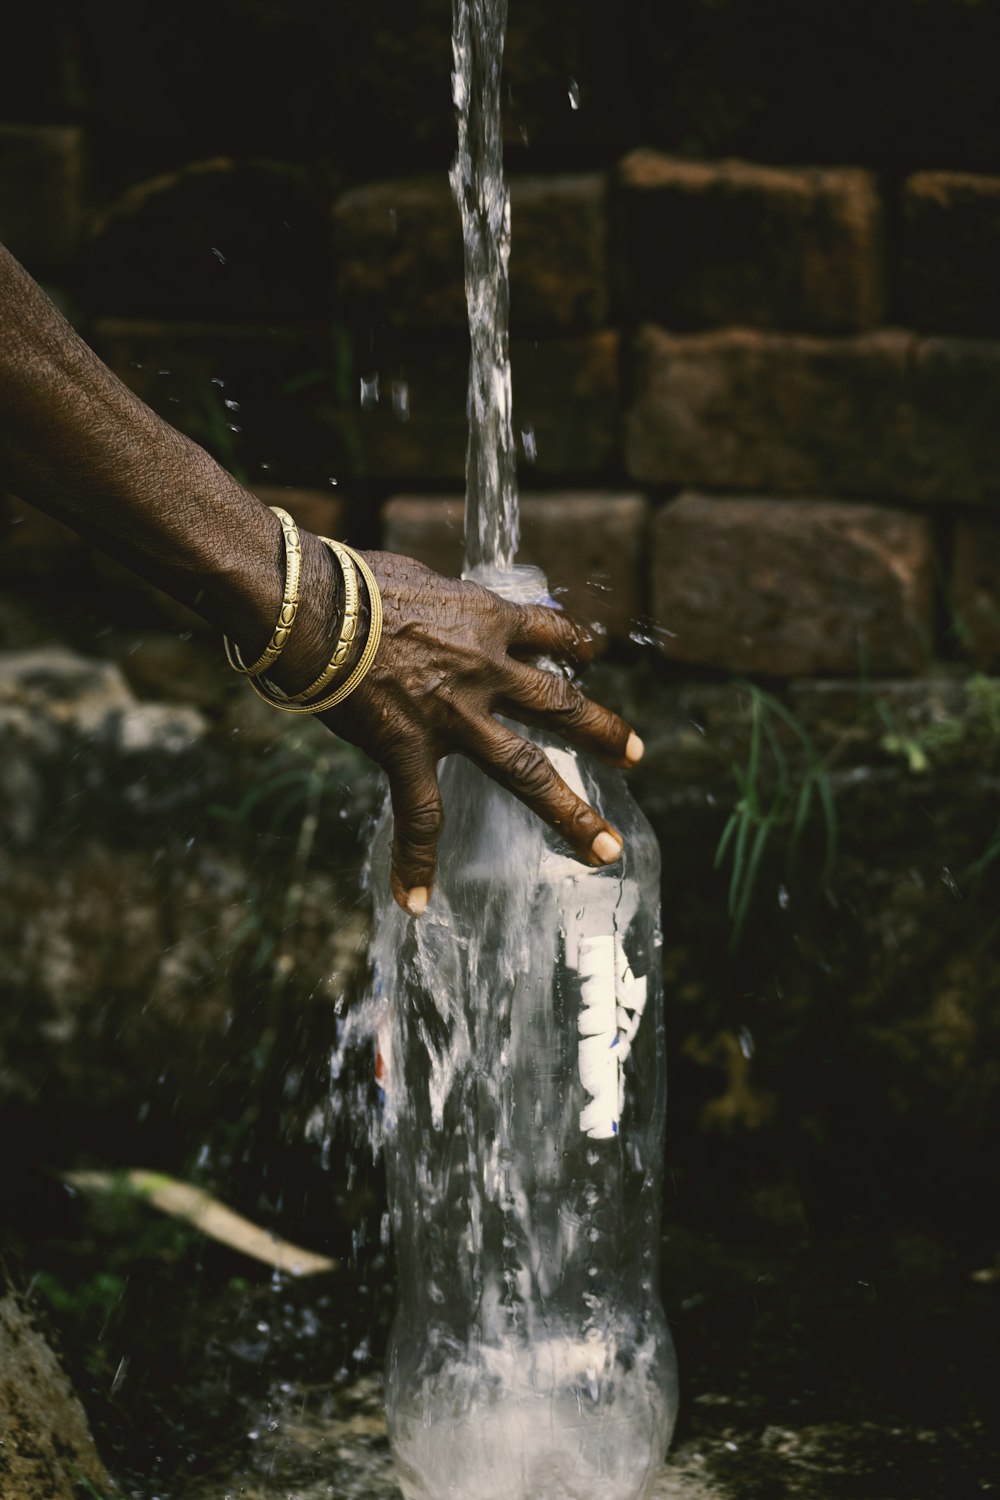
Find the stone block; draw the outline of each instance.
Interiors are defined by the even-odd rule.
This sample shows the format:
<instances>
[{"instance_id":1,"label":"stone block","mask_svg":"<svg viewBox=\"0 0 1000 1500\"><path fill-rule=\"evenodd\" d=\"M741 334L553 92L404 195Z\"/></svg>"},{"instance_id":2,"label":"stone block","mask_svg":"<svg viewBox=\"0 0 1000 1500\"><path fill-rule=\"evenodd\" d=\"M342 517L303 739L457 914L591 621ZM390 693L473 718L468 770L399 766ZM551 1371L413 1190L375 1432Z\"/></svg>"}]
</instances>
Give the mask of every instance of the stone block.
<instances>
[{"instance_id":1,"label":"stone block","mask_svg":"<svg viewBox=\"0 0 1000 1500\"><path fill-rule=\"evenodd\" d=\"M630 318L657 322L674 329L735 325L832 333L862 330L880 322L884 306L882 205L874 175L859 168L781 168L738 161L690 162L643 149L630 153L619 166L617 199L620 261L616 269L624 309Z\"/></svg>"},{"instance_id":2,"label":"stone block","mask_svg":"<svg viewBox=\"0 0 1000 1500\"><path fill-rule=\"evenodd\" d=\"M902 285L904 321L927 332L979 336L1000 334L1000 278L996 275L1000 259L1000 177L941 171L916 173L907 179L902 190Z\"/></svg>"},{"instance_id":3,"label":"stone block","mask_svg":"<svg viewBox=\"0 0 1000 1500\"><path fill-rule=\"evenodd\" d=\"M667 631L660 648L672 659L731 672L781 676L903 674L919 671L931 654L933 636L932 535L928 519L882 506L824 500L778 500L758 498L712 498L689 492L662 508L653 522L653 611Z\"/></svg>"},{"instance_id":4,"label":"stone block","mask_svg":"<svg viewBox=\"0 0 1000 1500\"><path fill-rule=\"evenodd\" d=\"M45 276L65 270L73 261L77 251L82 214L83 134L78 126L0 125L0 241L36 275Z\"/></svg>"},{"instance_id":5,"label":"stone block","mask_svg":"<svg viewBox=\"0 0 1000 1500\"><path fill-rule=\"evenodd\" d=\"M734 330L677 337L647 326L635 344L634 399L625 421L626 468L637 481L790 494L805 493L936 501L982 501L1000 496L1000 342L919 339L890 329L838 340Z\"/></svg>"},{"instance_id":6,"label":"stone block","mask_svg":"<svg viewBox=\"0 0 1000 1500\"><path fill-rule=\"evenodd\" d=\"M562 493L521 496L521 545L518 559L542 566L556 595L569 611L583 619L597 621L613 636L625 637L642 608L642 580L648 506L645 497L633 493ZM448 577L460 575L464 549L464 502L461 498L398 496L389 501L383 511L383 544L390 550L410 555Z\"/></svg>"},{"instance_id":7,"label":"stone block","mask_svg":"<svg viewBox=\"0 0 1000 1500\"><path fill-rule=\"evenodd\" d=\"M442 175L369 185L348 191L333 209L337 264L337 298L340 315L357 327L367 322L399 328L464 329L467 323L460 219L446 179ZM511 326L516 330L587 330L601 327L607 319L605 180L599 174L512 178L510 182L513 242L510 262Z\"/></svg>"},{"instance_id":8,"label":"stone block","mask_svg":"<svg viewBox=\"0 0 1000 1500\"><path fill-rule=\"evenodd\" d=\"M87 249L85 283L89 305L100 314L221 321L229 319L306 321L327 314L330 302L326 270L328 229L323 201L302 173L275 163L214 158L135 184L107 208L92 228Z\"/></svg>"},{"instance_id":9,"label":"stone block","mask_svg":"<svg viewBox=\"0 0 1000 1500\"><path fill-rule=\"evenodd\" d=\"M399 481L424 480L443 483L464 480L467 433L466 401L469 358L465 344L397 339L366 378L379 374L379 401L351 410L330 406L328 416L343 449L352 455L353 472L364 479ZM620 405L617 333L603 332L583 338L512 342L513 420L525 456L538 474L568 480L602 474L618 466Z\"/></svg>"},{"instance_id":10,"label":"stone block","mask_svg":"<svg viewBox=\"0 0 1000 1500\"><path fill-rule=\"evenodd\" d=\"M1000 340L927 338L916 340L906 372L904 400L896 414L893 452L900 479L906 474L906 487L893 486L892 493L913 500L986 502L1000 498Z\"/></svg>"},{"instance_id":11,"label":"stone block","mask_svg":"<svg viewBox=\"0 0 1000 1500\"><path fill-rule=\"evenodd\" d=\"M980 515L960 518L955 525L950 600L954 629L962 646L980 667L996 670L1000 665L1000 518Z\"/></svg>"}]
</instances>

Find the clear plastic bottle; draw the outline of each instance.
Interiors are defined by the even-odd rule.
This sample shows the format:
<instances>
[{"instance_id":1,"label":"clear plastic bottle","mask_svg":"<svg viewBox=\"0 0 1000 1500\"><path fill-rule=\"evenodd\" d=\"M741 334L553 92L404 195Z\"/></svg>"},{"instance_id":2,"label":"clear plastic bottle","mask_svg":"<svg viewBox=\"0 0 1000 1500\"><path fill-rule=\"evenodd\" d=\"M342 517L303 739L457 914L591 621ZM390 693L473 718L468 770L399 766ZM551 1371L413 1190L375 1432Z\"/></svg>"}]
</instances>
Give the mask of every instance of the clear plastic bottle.
<instances>
[{"instance_id":1,"label":"clear plastic bottle","mask_svg":"<svg viewBox=\"0 0 1000 1500\"><path fill-rule=\"evenodd\" d=\"M388 1361L387 1414L399 1480L405 1500L644 1500L665 1452L677 1407L673 1349L660 1302L658 1263L665 1082L658 916L659 858L655 836L618 774L536 732L555 767L625 838L625 857L615 866L587 868L518 801L459 756L441 766L446 821L433 900L416 923L394 907L387 886L389 823L384 818L372 850L377 923L374 949L384 1136L398 1273L398 1302ZM544 580L537 570L519 568L488 580L511 598L544 599Z\"/></svg>"}]
</instances>

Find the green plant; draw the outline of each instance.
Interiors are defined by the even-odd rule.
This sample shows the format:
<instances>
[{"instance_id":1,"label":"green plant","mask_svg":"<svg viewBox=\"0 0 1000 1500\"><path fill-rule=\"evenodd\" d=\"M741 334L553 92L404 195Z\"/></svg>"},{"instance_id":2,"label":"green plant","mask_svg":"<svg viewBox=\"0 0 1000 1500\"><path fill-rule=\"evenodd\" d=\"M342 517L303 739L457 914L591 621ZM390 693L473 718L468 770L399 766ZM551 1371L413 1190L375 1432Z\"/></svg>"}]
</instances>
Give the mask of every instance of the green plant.
<instances>
[{"instance_id":1,"label":"green plant","mask_svg":"<svg viewBox=\"0 0 1000 1500\"><path fill-rule=\"evenodd\" d=\"M88 1476L76 1465L70 1465L70 1472L75 1486L89 1500L111 1500L106 1494L97 1488Z\"/></svg>"},{"instance_id":2,"label":"green plant","mask_svg":"<svg viewBox=\"0 0 1000 1500\"><path fill-rule=\"evenodd\" d=\"M924 774L936 763L946 762L952 752L978 745L990 747L1000 742L1000 680L983 674L973 674L965 683L966 702L963 714L946 714L917 727L903 724L893 706L883 698L876 698L872 703L883 729L879 744L887 753L902 757L913 774Z\"/></svg>"},{"instance_id":3,"label":"green plant","mask_svg":"<svg viewBox=\"0 0 1000 1500\"><path fill-rule=\"evenodd\" d=\"M732 764L739 798L725 826L716 850L714 867L720 870L729 854L732 860L728 888L728 910L731 922L731 946L735 951L742 937L765 851L777 829L787 829L785 859L787 880L794 878L802 840L815 804L819 805L825 833L825 853L820 879L828 881L836 857L837 824L833 793L825 760L820 757L809 734L792 712L777 698L751 683L740 683L740 687L749 694L751 707L750 741L746 765ZM776 721L790 731L800 753L801 768L794 774L776 728Z\"/></svg>"}]
</instances>

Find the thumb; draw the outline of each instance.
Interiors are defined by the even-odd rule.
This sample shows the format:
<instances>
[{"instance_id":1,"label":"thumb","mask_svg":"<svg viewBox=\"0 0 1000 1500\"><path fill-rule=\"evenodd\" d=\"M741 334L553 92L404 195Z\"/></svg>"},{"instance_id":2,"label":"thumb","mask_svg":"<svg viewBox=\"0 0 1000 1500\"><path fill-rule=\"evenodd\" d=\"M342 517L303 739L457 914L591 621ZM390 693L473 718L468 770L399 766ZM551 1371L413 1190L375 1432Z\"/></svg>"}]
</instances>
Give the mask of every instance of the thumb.
<instances>
[{"instance_id":1,"label":"thumb","mask_svg":"<svg viewBox=\"0 0 1000 1500\"><path fill-rule=\"evenodd\" d=\"M408 747L406 754L396 763L387 765L394 821L391 879L392 893L398 904L411 915L420 916L430 896L435 873L437 846L444 821L443 809L434 758Z\"/></svg>"}]
</instances>

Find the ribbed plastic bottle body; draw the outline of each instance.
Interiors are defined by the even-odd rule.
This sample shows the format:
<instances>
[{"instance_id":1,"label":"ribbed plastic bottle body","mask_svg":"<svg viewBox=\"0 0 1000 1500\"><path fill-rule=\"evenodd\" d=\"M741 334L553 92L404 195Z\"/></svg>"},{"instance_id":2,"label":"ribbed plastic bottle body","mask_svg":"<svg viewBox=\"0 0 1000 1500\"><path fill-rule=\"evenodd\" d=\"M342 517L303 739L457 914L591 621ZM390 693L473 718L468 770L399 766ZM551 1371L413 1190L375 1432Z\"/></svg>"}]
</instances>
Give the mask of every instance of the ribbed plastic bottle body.
<instances>
[{"instance_id":1,"label":"ribbed plastic bottle body","mask_svg":"<svg viewBox=\"0 0 1000 1500\"><path fill-rule=\"evenodd\" d=\"M412 1500L643 1500L668 1443L677 1404L673 1352L659 1298L658 1262L665 1079L658 917L659 860L655 837L618 774L536 736L566 780L624 834L626 854L618 866L584 867L519 803L464 760L452 758L441 769L447 821L434 899L416 924L391 907L385 882L376 880L376 972L383 999L380 1044L390 1196L398 1272L398 1303L388 1365L387 1412L401 1489ZM376 841L376 871L389 841L385 826Z\"/></svg>"}]
</instances>

